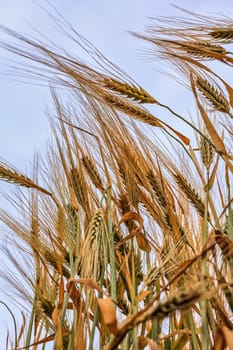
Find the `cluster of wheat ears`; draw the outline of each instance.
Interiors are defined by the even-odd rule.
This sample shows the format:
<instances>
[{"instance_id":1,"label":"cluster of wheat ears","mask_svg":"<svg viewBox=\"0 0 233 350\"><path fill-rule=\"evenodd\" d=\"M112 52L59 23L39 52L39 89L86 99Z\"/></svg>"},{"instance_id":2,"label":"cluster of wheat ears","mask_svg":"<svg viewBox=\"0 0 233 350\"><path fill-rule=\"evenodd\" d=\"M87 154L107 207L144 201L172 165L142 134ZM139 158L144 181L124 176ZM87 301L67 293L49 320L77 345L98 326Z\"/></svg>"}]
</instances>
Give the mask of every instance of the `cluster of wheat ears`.
<instances>
[{"instance_id":1,"label":"cluster of wheat ears","mask_svg":"<svg viewBox=\"0 0 233 350\"><path fill-rule=\"evenodd\" d=\"M27 60L25 66L19 65L15 72L29 78L49 81L55 109L50 117L53 140L48 144L47 155L36 156L32 176L27 176L5 163L0 162L0 178L19 186L9 199L18 214L1 210L0 218L7 230L8 245L2 251L15 267L11 273L2 268L0 272L4 289L15 295L20 306L19 293L25 306L21 321L14 318L10 304L3 304L11 314L13 325L6 338L5 349L44 349L52 345L55 350L92 349L165 349L169 350L188 349L233 349L233 231L232 188L233 156L232 152L233 130L232 122L233 88L216 72L221 65L233 66L233 55L225 47L233 42L233 19L203 17L185 11L184 17L152 19L144 35L133 33L138 37L149 42L155 55L167 62L177 71L184 85L189 88L196 104L196 117L181 116L177 111L179 106L172 108L160 102L108 60L59 15L53 19L58 28L95 61L95 65L87 64L50 41L34 40L5 28L1 28L11 39L0 43L1 47ZM184 128L178 130L151 113L151 103L154 111L165 109L173 121L178 119ZM60 88L67 93L65 101L59 94ZM195 137L188 137L184 130L189 130ZM216 61L215 69L211 68L212 61Z\"/></svg>"}]
</instances>

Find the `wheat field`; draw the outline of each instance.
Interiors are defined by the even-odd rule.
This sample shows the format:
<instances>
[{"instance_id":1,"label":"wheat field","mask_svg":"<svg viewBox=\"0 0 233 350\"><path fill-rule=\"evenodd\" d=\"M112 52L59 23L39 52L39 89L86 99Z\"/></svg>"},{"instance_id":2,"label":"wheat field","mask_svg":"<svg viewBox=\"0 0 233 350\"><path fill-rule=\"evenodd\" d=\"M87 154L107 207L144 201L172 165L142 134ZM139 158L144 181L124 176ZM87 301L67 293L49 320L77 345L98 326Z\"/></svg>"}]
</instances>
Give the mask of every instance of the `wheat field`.
<instances>
[{"instance_id":1,"label":"wheat field","mask_svg":"<svg viewBox=\"0 0 233 350\"><path fill-rule=\"evenodd\" d=\"M233 42L233 20L225 17L213 18L180 10L180 18L161 17L152 19L144 33L132 33L135 37L148 44L156 59L166 61L173 73L172 79L179 80L179 89L188 89L197 109L193 116L179 114L176 106L170 106L151 94L105 57L88 41L79 34L58 12L52 18L56 26L79 45L96 64L92 65L79 59L74 53L65 51L57 44L42 38L33 39L5 27L0 28L10 39L0 43L1 47L11 53L16 61L15 71L34 81L45 81L50 83L53 108L48 115L53 136L48 144L46 153L35 157L31 176L27 175L5 162L0 161L0 179L15 185L15 192L7 197L18 214L0 210L0 219L7 229L6 233L11 246L2 251L18 273L0 270L1 285L23 301L22 318L17 321L11 311L10 302L4 305L12 317L12 327L6 339L5 349L47 349L64 350L119 349L126 350L157 349L176 350L182 349L205 350L233 349L233 227L232 188L233 156L232 152L233 130L232 124L233 87L221 74L222 65L230 72L233 61L231 46ZM166 121L158 116L162 109L170 116ZM67 96L66 101L60 95L60 89L65 89ZM17 65L17 58L25 59L25 66Z\"/></svg>"}]
</instances>

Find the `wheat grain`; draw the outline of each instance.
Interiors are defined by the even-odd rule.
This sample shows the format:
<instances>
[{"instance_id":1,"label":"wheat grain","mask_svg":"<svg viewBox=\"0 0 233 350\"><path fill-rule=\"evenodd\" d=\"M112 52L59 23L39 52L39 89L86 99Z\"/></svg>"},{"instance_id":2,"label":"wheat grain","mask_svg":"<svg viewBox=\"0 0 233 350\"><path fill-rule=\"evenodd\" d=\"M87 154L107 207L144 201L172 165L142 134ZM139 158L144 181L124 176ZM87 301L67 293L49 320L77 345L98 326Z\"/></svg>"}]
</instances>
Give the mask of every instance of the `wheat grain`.
<instances>
[{"instance_id":1,"label":"wheat grain","mask_svg":"<svg viewBox=\"0 0 233 350\"><path fill-rule=\"evenodd\" d=\"M52 313L54 309L55 305L49 299L45 297L44 297L40 292L38 296L37 294L38 299L36 301L36 307L37 311L44 313L49 319L52 319Z\"/></svg>"}]
</instances>

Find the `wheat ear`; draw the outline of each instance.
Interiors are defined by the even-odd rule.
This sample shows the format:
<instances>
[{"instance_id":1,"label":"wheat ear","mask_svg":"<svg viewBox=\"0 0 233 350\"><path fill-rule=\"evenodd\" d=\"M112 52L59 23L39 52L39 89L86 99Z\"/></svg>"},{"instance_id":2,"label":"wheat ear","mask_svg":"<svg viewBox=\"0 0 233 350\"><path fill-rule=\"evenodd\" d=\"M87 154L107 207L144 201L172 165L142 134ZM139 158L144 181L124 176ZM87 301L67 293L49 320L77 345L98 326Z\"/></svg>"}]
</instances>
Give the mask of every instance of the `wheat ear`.
<instances>
[{"instance_id":1,"label":"wheat ear","mask_svg":"<svg viewBox=\"0 0 233 350\"><path fill-rule=\"evenodd\" d=\"M163 126L159 120L151 114L145 110L132 103L130 103L124 99L117 96L112 95L108 94L105 94L102 96L104 100L110 107L115 108L121 111L137 120L141 121L147 124L157 127L163 127Z\"/></svg>"},{"instance_id":2,"label":"wheat ear","mask_svg":"<svg viewBox=\"0 0 233 350\"><path fill-rule=\"evenodd\" d=\"M151 170L149 170L147 176L154 193L156 197L157 202L158 202L163 209L166 209L166 201L161 185L157 179L156 178L153 171Z\"/></svg>"},{"instance_id":3,"label":"wheat ear","mask_svg":"<svg viewBox=\"0 0 233 350\"><path fill-rule=\"evenodd\" d=\"M82 161L85 168L91 180L96 187L102 191L104 190L104 187L102 182L101 177L95 165L92 160L88 157L87 156L83 156Z\"/></svg>"},{"instance_id":4,"label":"wheat ear","mask_svg":"<svg viewBox=\"0 0 233 350\"><path fill-rule=\"evenodd\" d=\"M204 218L205 212L205 206L201 199L200 198L199 194L196 191L181 174L175 174L174 176L178 185L180 188L185 194L192 204L197 210L200 215L200 216Z\"/></svg>"},{"instance_id":5,"label":"wheat ear","mask_svg":"<svg viewBox=\"0 0 233 350\"><path fill-rule=\"evenodd\" d=\"M198 89L206 98L212 105L215 109L219 111L227 114L231 116L232 117L231 113L230 112L230 104L227 100L223 93L219 91L205 79L201 78L202 77L197 77L196 81L196 85Z\"/></svg>"},{"instance_id":6,"label":"wheat ear","mask_svg":"<svg viewBox=\"0 0 233 350\"><path fill-rule=\"evenodd\" d=\"M210 59L215 58L210 54L221 54L226 56L227 52L222 46L218 45L213 45L206 41L202 41L200 42L180 42L176 43L181 46L187 53L188 54L196 57L200 57Z\"/></svg>"},{"instance_id":7,"label":"wheat ear","mask_svg":"<svg viewBox=\"0 0 233 350\"><path fill-rule=\"evenodd\" d=\"M86 188L84 185L82 177L76 168L72 168L70 172L71 180L75 195L80 205L84 207L84 209L87 203L87 197Z\"/></svg>"},{"instance_id":8,"label":"wheat ear","mask_svg":"<svg viewBox=\"0 0 233 350\"><path fill-rule=\"evenodd\" d=\"M215 153L213 148L211 144L207 142L205 138L201 137L199 143L201 158L203 163L208 171L212 163L214 157L214 153Z\"/></svg>"},{"instance_id":9,"label":"wheat ear","mask_svg":"<svg viewBox=\"0 0 233 350\"><path fill-rule=\"evenodd\" d=\"M210 31L209 34L212 38L219 41L224 42L230 43L233 42L233 27L229 27L227 28L220 28L213 30Z\"/></svg>"},{"instance_id":10,"label":"wheat ear","mask_svg":"<svg viewBox=\"0 0 233 350\"><path fill-rule=\"evenodd\" d=\"M147 307L139 312L137 314L127 318L118 329L118 333L113 339L106 347L105 350L110 350L117 349L120 343L128 332L135 326L143 323L157 317L160 318L164 318L174 311L182 309L187 309L193 305L196 302L203 298L204 294L200 287L198 288L192 288L183 291L179 291L176 295L172 296L165 301L154 306Z\"/></svg>"},{"instance_id":11,"label":"wheat ear","mask_svg":"<svg viewBox=\"0 0 233 350\"><path fill-rule=\"evenodd\" d=\"M48 195L52 196L52 194L48 191L37 184L29 178L21 173L15 169L11 167L10 167L2 162L0 162L0 179L17 185L22 186L29 188L33 188Z\"/></svg>"},{"instance_id":12,"label":"wheat ear","mask_svg":"<svg viewBox=\"0 0 233 350\"><path fill-rule=\"evenodd\" d=\"M157 103L157 100L153 97L145 90L142 87L118 81L112 78L109 78L109 77L104 79L104 86L113 91L117 92L122 95L132 99L139 102L140 103Z\"/></svg>"}]
</instances>

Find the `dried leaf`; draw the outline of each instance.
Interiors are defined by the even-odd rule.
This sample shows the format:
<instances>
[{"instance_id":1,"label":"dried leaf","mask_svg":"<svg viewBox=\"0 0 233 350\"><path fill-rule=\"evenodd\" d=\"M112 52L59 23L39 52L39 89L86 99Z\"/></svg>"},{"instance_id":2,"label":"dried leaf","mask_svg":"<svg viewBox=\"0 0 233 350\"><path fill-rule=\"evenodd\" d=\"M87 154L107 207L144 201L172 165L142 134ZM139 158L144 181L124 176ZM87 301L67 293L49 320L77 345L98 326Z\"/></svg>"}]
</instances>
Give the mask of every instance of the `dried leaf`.
<instances>
[{"instance_id":1,"label":"dried leaf","mask_svg":"<svg viewBox=\"0 0 233 350\"><path fill-rule=\"evenodd\" d=\"M54 333L41 339L40 340L30 344L30 345L19 348L17 348L17 350L21 350L28 349L33 346L36 346L41 344L45 344L49 342L54 340L56 336L56 333ZM71 333L70 332L69 330L63 330L62 333L62 337L67 336Z\"/></svg>"},{"instance_id":2,"label":"dried leaf","mask_svg":"<svg viewBox=\"0 0 233 350\"><path fill-rule=\"evenodd\" d=\"M227 326L222 326L222 327L218 329L216 335L214 345L212 350L223 350L227 348L229 350L233 350L233 331L226 327Z\"/></svg>"},{"instance_id":3,"label":"dried leaf","mask_svg":"<svg viewBox=\"0 0 233 350\"><path fill-rule=\"evenodd\" d=\"M114 303L113 302L111 297L107 298L101 298L97 300L98 305L101 315L102 318L105 325L112 334L117 335L118 333L117 321L116 314L116 308Z\"/></svg>"},{"instance_id":4,"label":"dried leaf","mask_svg":"<svg viewBox=\"0 0 233 350\"><path fill-rule=\"evenodd\" d=\"M139 224L140 232L143 226L143 222L144 222L142 217L138 214L134 212L130 211L129 211L125 213L122 217L119 223L119 225L127 221L132 220L136 220Z\"/></svg>"},{"instance_id":5,"label":"dried leaf","mask_svg":"<svg viewBox=\"0 0 233 350\"><path fill-rule=\"evenodd\" d=\"M142 233L139 233L136 237L138 244L139 248L144 251L149 252L151 251L151 247L149 242L146 238Z\"/></svg>"},{"instance_id":6,"label":"dried leaf","mask_svg":"<svg viewBox=\"0 0 233 350\"><path fill-rule=\"evenodd\" d=\"M222 252L222 253L226 259L231 260L233 256L233 241L227 237L227 235L221 233L220 231L216 230L215 233L215 239L220 248Z\"/></svg>"},{"instance_id":7,"label":"dried leaf","mask_svg":"<svg viewBox=\"0 0 233 350\"><path fill-rule=\"evenodd\" d=\"M73 284L77 283L80 284L85 285L93 289L95 289L99 292L104 294L104 292L98 284L93 280L89 278L80 278L78 279L69 279L68 284L69 287L71 288Z\"/></svg>"},{"instance_id":8,"label":"dried leaf","mask_svg":"<svg viewBox=\"0 0 233 350\"><path fill-rule=\"evenodd\" d=\"M190 139L188 138L184 135L179 132L166 123L164 122L162 122L165 126L169 128L185 145L189 145L190 143Z\"/></svg>"},{"instance_id":9,"label":"dried leaf","mask_svg":"<svg viewBox=\"0 0 233 350\"><path fill-rule=\"evenodd\" d=\"M56 329L58 329L60 324L60 315L61 315L64 298L64 282L62 276L60 280L59 293L59 298L58 303L55 307L52 313L52 320Z\"/></svg>"},{"instance_id":10,"label":"dried leaf","mask_svg":"<svg viewBox=\"0 0 233 350\"><path fill-rule=\"evenodd\" d=\"M60 280L59 291L59 296L58 303L55 307L52 313L52 320L54 325L56 329L56 349L62 349L63 345L63 332L61 322L61 316L64 298L64 283L63 278L62 276Z\"/></svg>"},{"instance_id":11,"label":"dried leaf","mask_svg":"<svg viewBox=\"0 0 233 350\"><path fill-rule=\"evenodd\" d=\"M152 340L148 338L143 336L139 336L138 338L139 344L140 349L144 349L148 344L150 346L150 350L159 350L159 348L157 344Z\"/></svg>"},{"instance_id":12,"label":"dried leaf","mask_svg":"<svg viewBox=\"0 0 233 350\"><path fill-rule=\"evenodd\" d=\"M77 310L79 310L81 297L80 293L76 286L76 282L73 280L68 280L67 284L66 285L67 290L71 299L72 299L73 303Z\"/></svg>"},{"instance_id":13,"label":"dried leaf","mask_svg":"<svg viewBox=\"0 0 233 350\"><path fill-rule=\"evenodd\" d=\"M225 326L224 325L221 329L222 332L224 336L226 346L227 346L229 350L233 350L233 331L228 328Z\"/></svg>"},{"instance_id":14,"label":"dried leaf","mask_svg":"<svg viewBox=\"0 0 233 350\"><path fill-rule=\"evenodd\" d=\"M149 295L153 293L151 290L143 290L145 291L141 291L137 296L135 299L136 302L138 303L142 301Z\"/></svg>"}]
</instances>

